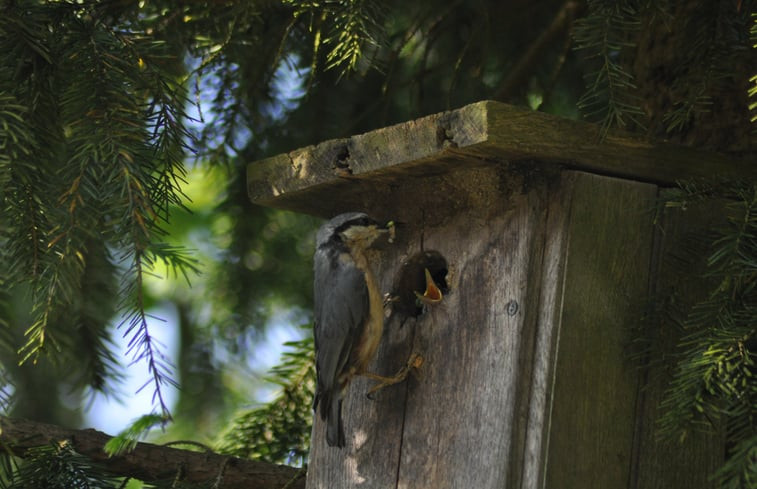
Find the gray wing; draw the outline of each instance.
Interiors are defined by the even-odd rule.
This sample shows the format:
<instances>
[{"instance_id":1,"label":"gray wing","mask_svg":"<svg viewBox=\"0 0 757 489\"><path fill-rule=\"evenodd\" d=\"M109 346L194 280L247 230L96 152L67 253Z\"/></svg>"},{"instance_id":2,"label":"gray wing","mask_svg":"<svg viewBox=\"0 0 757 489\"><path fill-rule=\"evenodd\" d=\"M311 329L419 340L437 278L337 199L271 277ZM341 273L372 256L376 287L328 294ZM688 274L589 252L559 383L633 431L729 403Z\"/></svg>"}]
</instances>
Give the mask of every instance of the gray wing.
<instances>
[{"instance_id":1,"label":"gray wing","mask_svg":"<svg viewBox=\"0 0 757 489\"><path fill-rule=\"evenodd\" d=\"M316 364L318 384L318 391L329 399L324 399L329 404L337 386L337 379L347 363L353 343L362 335L362 330L369 313L369 297L364 275L362 271L340 260L334 255L330 255L319 249L315 256L315 271L314 311L315 315L314 336L316 351Z\"/></svg>"}]
</instances>

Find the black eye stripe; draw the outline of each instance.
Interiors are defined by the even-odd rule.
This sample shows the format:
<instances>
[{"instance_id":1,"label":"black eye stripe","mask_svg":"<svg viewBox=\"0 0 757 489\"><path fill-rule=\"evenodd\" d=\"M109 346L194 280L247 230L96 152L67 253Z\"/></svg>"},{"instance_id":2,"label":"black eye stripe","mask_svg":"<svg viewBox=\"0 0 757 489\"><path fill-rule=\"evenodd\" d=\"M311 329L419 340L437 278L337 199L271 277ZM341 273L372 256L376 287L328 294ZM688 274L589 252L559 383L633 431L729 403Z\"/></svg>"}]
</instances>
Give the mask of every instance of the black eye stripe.
<instances>
[{"instance_id":1,"label":"black eye stripe","mask_svg":"<svg viewBox=\"0 0 757 489\"><path fill-rule=\"evenodd\" d=\"M377 222L370 218L366 217L360 217L362 218L355 219L344 223L335 230L338 234L352 227L359 226L367 227L373 225L377 225Z\"/></svg>"}]
</instances>

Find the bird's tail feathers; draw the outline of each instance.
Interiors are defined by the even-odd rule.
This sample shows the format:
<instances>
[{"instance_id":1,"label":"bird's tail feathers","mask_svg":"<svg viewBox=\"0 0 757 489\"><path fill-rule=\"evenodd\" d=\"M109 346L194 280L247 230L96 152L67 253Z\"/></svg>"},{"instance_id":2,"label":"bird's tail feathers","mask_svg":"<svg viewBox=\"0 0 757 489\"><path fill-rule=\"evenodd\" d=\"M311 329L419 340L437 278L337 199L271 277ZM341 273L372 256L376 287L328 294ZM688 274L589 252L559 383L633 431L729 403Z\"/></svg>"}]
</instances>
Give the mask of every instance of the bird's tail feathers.
<instances>
[{"instance_id":1,"label":"bird's tail feathers","mask_svg":"<svg viewBox=\"0 0 757 489\"><path fill-rule=\"evenodd\" d=\"M341 413L342 401L341 399L332 399L329 400L328 412L326 422L326 438L329 446L343 447L345 444L345 437L344 433ZM322 409L326 407L325 405Z\"/></svg>"}]
</instances>

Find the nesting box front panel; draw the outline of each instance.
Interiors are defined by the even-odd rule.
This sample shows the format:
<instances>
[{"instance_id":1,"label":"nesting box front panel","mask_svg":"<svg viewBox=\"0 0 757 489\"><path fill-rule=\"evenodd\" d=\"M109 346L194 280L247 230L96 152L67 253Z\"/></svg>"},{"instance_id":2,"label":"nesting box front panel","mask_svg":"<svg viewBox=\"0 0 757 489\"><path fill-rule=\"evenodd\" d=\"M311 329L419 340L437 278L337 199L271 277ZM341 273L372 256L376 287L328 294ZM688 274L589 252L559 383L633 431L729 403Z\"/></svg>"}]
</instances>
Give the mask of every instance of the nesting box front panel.
<instances>
[{"instance_id":1,"label":"nesting box front panel","mask_svg":"<svg viewBox=\"0 0 757 489\"><path fill-rule=\"evenodd\" d=\"M384 339L371 371L388 376L402 367L412 351L423 356L423 365L406 383L388 387L371 400L365 397L373 381L355 379L343 404L347 445L343 450L326 447L321 420L315 422L307 487L357 487L364 483L371 487L500 487L521 476L519 464L512 466L510 459L519 460L525 437L535 332L539 316L543 251L548 230L549 206L559 196L559 181L542 181L526 189L523 182L504 182L502 168L471 168L452 177L425 178L422 186L411 184L398 189L393 204L406 210L399 216L398 243L381 254L381 268L377 274L385 291L395 293L403 266L423 252L436 252L446 261L445 296L441 303L420 308L413 314L398 310L387 323ZM444 191L451 180L458 189L469 188L469 195Z\"/></svg>"},{"instance_id":2,"label":"nesting box front panel","mask_svg":"<svg viewBox=\"0 0 757 489\"><path fill-rule=\"evenodd\" d=\"M459 214L442 225L425 230L424 247L439 251L448 260L450 292L440 305L431 307L415 324L414 348L426 359L419 381L408 386L397 487L507 487L516 475L511 461L518 458L524 436L534 331L538 317L539 277L541 271L549 194L543 185L524 193L501 196L490 203L500 209L491 215L475 209Z\"/></svg>"}]
</instances>

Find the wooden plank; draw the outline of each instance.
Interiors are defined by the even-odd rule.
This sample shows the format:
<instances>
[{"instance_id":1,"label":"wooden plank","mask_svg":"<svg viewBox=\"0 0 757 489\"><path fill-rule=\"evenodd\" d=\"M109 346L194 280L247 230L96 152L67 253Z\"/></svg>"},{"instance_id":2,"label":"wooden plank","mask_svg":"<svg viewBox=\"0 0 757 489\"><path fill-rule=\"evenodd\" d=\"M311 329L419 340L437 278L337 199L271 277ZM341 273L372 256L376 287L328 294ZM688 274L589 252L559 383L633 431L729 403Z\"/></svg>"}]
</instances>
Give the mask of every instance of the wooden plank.
<instances>
[{"instance_id":1,"label":"wooden plank","mask_svg":"<svg viewBox=\"0 0 757 489\"><path fill-rule=\"evenodd\" d=\"M433 308L417 323L415 348L425 357L422 380L408 392L397 488L518 487L510 484L519 480L525 422L522 412L527 409L534 330L537 314L540 282L532 278L539 276L546 219L546 186L542 184L523 194L512 194L489 203L498 210L487 220L476 219L469 213L461 213L439 226L425 230L425 248L440 251L449 261L451 290L443 302Z\"/></svg>"},{"instance_id":2,"label":"wooden plank","mask_svg":"<svg viewBox=\"0 0 757 489\"><path fill-rule=\"evenodd\" d=\"M546 471L549 425L555 369L554 364L557 353L557 344L564 296L567 249L569 240L570 209L576 173L562 175L559 186L556 185L550 194L543 255L541 268L538 315L535 336L535 342L527 423L521 463L522 469L522 483L510 486L525 489L543 488Z\"/></svg>"},{"instance_id":3,"label":"wooden plank","mask_svg":"<svg viewBox=\"0 0 757 489\"><path fill-rule=\"evenodd\" d=\"M382 269L378 275L386 292L396 283L401 264L423 250L438 250L448 261L450 290L443 301L417 320L396 318L389 323L373 370L385 374L394 373L408 357L411 347L425 358L420 377L380 392L374 402L364 399L370 383L360 379L353 384L345 401L345 427L348 445L341 450L325 447L321 420L315 422L308 477L308 488L379 487L500 487L512 480L519 480L528 406L530 374L540 281L527 278L540 276L546 219L547 181L537 180L526 184L523 177L513 176L506 185L502 168L482 167L469 171L406 182L394 191L400 197L395 206L404 210L395 247L382 255ZM451 179L468 192L450 197L445 191Z\"/></svg>"},{"instance_id":4,"label":"wooden plank","mask_svg":"<svg viewBox=\"0 0 757 489\"><path fill-rule=\"evenodd\" d=\"M491 101L483 101L460 108L343 139L329 141L252 163L248 167L248 192L254 203L323 216L330 216L345 210L367 209L366 195L385 192L399 182L425 175L437 175L474 165L505 166L518 163L533 171L558 171L563 167L671 185L676 179L717 175L757 176L754 166L723 155L661 143L651 143L637 136L611 132L604 141L600 140L597 126Z\"/></svg>"},{"instance_id":5,"label":"wooden plank","mask_svg":"<svg viewBox=\"0 0 757 489\"><path fill-rule=\"evenodd\" d=\"M630 480L635 421L636 397L639 379L638 368L629 358L628 348L633 328L641 318L642 310L639 306L646 301L653 238L652 224L656 187L652 185L587 174L577 174L571 203L564 292L557 347L557 358L553 359L554 377L549 424L549 440L544 488L627 488Z\"/></svg>"},{"instance_id":6,"label":"wooden plank","mask_svg":"<svg viewBox=\"0 0 757 489\"><path fill-rule=\"evenodd\" d=\"M696 177L710 178L714 175L744 176L757 174L747 161L740 162L732 157L699 149L646 140L645 138L620 131L610 131L604 141L600 139L598 126L503 104L488 105L487 112L488 136L485 142L474 145L472 152L480 151L485 155L505 158L509 160L524 159L561 164L566 167L583 171L666 185L674 184L677 180Z\"/></svg>"},{"instance_id":7,"label":"wooden plank","mask_svg":"<svg viewBox=\"0 0 757 489\"><path fill-rule=\"evenodd\" d=\"M637 446L634 460L635 476L630 485L631 489L715 488L718 484L709 477L724 463L725 443L723 433L713 426L712 434L694 430L683 441L661 438L657 430L657 422L661 415L660 404L671 379L676 358L676 346L683 332L670 323L666 317L648 321L636 334L646 336L650 347L649 355L650 365L645 371L644 384L641 389L637 417ZM685 212L678 209L664 208L660 215L660 226L657 230L658 240L658 251L652 270L653 287L658 301L668 301L670 292L675 290L675 305L683 314L693 304L706 298L708 290L702 280L694 280L689 270L683 270L673 257L694 236L703 236L723 219L721 210L710 202L694 202L689 203Z\"/></svg>"}]
</instances>

